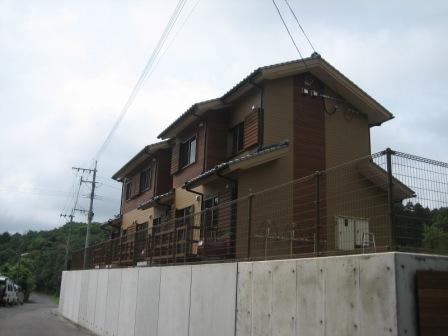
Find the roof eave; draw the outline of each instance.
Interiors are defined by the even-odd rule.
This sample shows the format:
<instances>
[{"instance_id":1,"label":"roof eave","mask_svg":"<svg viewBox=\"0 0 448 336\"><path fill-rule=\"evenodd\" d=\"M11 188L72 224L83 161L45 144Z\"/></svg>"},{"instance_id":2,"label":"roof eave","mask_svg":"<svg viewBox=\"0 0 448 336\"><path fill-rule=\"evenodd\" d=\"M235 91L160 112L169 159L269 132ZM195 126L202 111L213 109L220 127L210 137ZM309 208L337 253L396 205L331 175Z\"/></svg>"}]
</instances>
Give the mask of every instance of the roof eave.
<instances>
[{"instance_id":1,"label":"roof eave","mask_svg":"<svg viewBox=\"0 0 448 336\"><path fill-rule=\"evenodd\" d=\"M216 98L194 104L186 111L180 116L170 125L161 133L158 136L159 139L167 139L175 137L177 133L186 127L192 122L209 110L218 109L225 107L220 98ZM189 119L185 119L189 117Z\"/></svg>"},{"instance_id":2,"label":"roof eave","mask_svg":"<svg viewBox=\"0 0 448 336\"><path fill-rule=\"evenodd\" d=\"M169 148L169 141L167 140L145 146L142 150L141 150L130 160L124 165L114 174L113 174L112 178L118 182L122 182L126 175L136 167L132 166L141 158L142 158L140 163L139 161L136 165L142 164L145 160L145 155L149 159L160 150Z\"/></svg>"}]
</instances>

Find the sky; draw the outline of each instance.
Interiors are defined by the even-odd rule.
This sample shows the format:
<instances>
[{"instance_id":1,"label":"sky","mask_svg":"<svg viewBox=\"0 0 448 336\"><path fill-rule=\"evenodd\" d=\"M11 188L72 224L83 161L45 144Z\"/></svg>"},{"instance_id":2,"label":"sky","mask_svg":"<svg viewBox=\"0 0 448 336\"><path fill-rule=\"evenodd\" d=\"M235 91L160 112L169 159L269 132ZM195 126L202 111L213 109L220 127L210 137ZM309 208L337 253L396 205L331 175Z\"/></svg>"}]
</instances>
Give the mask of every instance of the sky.
<instances>
[{"instance_id":1,"label":"sky","mask_svg":"<svg viewBox=\"0 0 448 336\"><path fill-rule=\"evenodd\" d=\"M56 0L52 1L0 0L0 231L21 232L59 227L66 220L59 215L69 212L72 206L73 191L79 177L71 167L92 167L92 161L113 125L157 42L178 0L96 0ZM448 162L448 105L443 101L448 95L448 1L376 0L313 1L289 0L317 51L327 60L394 114L396 119L372 129L372 152L389 148ZM299 58L286 32L271 0L189 0L157 63L98 163L98 199L94 202L95 221L105 221L119 212L121 186L109 177L146 145L156 141L158 134L193 103L220 96L257 67ZM277 0L303 55L309 56L312 51L294 21L283 0ZM89 186L83 184L78 208L87 209ZM75 220L86 221L85 215L77 212Z\"/></svg>"}]
</instances>

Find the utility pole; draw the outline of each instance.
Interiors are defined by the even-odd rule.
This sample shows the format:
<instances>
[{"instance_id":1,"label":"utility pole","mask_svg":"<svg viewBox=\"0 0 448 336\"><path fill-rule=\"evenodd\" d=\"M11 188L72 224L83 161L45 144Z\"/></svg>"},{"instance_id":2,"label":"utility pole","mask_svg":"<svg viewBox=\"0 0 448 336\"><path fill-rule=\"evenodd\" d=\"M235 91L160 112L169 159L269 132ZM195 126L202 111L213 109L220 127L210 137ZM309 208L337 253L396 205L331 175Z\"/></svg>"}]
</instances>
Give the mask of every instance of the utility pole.
<instances>
[{"instance_id":1,"label":"utility pole","mask_svg":"<svg viewBox=\"0 0 448 336\"><path fill-rule=\"evenodd\" d=\"M94 167L94 169L92 169L73 167L72 169L79 171L91 173L93 173L93 177L92 181L85 180L81 180L82 182L91 183L91 186L90 201L87 219L87 229L85 242L84 257L84 269L86 268L87 260L87 250L89 246L90 240L90 228L94 214L93 211L93 202L95 195L96 178L97 168L97 160L95 160Z\"/></svg>"},{"instance_id":2,"label":"utility pole","mask_svg":"<svg viewBox=\"0 0 448 336\"><path fill-rule=\"evenodd\" d=\"M67 239L65 256L64 261L64 269L67 270L68 263L69 245L70 247L71 232L73 221L74 216L72 212L70 215L64 214L60 214L60 217L69 218L70 218L70 221L68 222L69 228L69 233Z\"/></svg>"}]
</instances>

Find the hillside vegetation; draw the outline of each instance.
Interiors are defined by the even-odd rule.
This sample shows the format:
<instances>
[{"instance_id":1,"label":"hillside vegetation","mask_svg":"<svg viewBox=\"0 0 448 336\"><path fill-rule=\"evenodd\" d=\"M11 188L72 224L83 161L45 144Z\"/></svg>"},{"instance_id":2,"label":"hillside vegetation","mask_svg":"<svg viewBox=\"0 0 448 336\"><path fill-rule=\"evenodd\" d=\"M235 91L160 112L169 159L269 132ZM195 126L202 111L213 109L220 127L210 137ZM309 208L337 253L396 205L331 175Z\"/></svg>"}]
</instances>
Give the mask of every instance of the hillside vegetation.
<instances>
[{"instance_id":1,"label":"hillside vegetation","mask_svg":"<svg viewBox=\"0 0 448 336\"><path fill-rule=\"evenodd\" d=\"M82 223L71 223L58 228L46 231L29 231L24 234L15 233L11 234L7 232L0 234L0 274L8 276L15 281L18 277L18 284L22 286L26 295L35 290L58 295L62 271L64 268L67 242L70 232L70 241L69 258L71 252L78 250L84 247L86 228L86 224ZM104 233L100 228L99 223L94 223L91 227L91 243L102 241L106 238ZM28 254L20 258L19 255Z\"/></svg>"}]
</instances>

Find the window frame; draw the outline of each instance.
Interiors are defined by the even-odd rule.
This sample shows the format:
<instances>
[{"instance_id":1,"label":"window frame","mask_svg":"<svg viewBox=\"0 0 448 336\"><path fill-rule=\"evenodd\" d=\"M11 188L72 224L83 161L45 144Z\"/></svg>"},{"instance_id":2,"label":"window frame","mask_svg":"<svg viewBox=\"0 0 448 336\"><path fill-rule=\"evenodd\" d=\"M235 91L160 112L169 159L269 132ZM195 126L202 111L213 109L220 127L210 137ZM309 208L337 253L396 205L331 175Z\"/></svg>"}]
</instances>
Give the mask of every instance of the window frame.
<instances>
[{"instance_id":1,"label":"window frame","mask_svg":"<svg viewBox=\"0 0 448 336\"><path fill-rule=\"evenodd\" d=\"M145 223L137 223L136 226L136 232L147 231L148 229L149 223L147 222L143 222Z\"/></svg>"},{"instance_id":2,"label":"window frame","mask_svg":"<svg viewBox=\"0 0 448 336\"><path fill-rule=\"evenodd\" d=\"M201 224L201 239L212 240L216 241L219 229L219 196L211 196L206 198L203 202L203 214Z\"/></svg>"},{"instance_id":3,"label":"window frame","mask_svg":"<svg viewBox=\"0 0 448 336\"><path fill-rule=\"evenodd\" d=\"M244 121L238 123L229 129L230 139L231 143L230 150L230 156L232 156L236 155L241 152L244 151L244 141L245 125Z\"/></svg>"},{"instance_id":4,"label":"window frame","mask_svg":"<svg viewBox=\"0 0 448 336\"><path fill-rule=\"evenodd\" d=\"M125 182L125 200L128 201L132 199L132 181L130 178L129 180Z\"/></svg>"},{"instance_id":5,"label":"window frame","mask_svg":"<svg viewBox=\"0 0 448 336\"><path fill-rule=\"evenodd\" d=\"M179 168L182 169L194 164L197 160L197 135L195 134L188 139L184 141L180 144L179 155ZM194 140L194 156L192 159L192 144ZM185 151L185 145L189 148ZM184 162L184 158L187 158L187 162Z\"/></svg>"},{"instance_id":6,"label":"window frame","mask_svg":"<svg viewBox=\"0 0 448 336\"><path fill-rule=\"evenodd\" d=\"M142 193L150 189L152 184L152 171L151 167L148 167L140 172L139 183L139 192ZM145 176L146 176L145 182L147 182L147 185L144 187L142 187L142 177Z\"/></svg>"},{"instance_id":7,"label":"window frame","mask_svg":"<svg viewBox=\"0 0 448 336\"><path fill-rule=\"evenodd\" d=\"M187 226L191 224L192 218L193 213L194 215L194 207L195 206L191 205L180 209L176 209L175 214L175 227L179 227L187 225ZM182 213L182 215L179 214Z\"/></svg>"}]
</instances>

